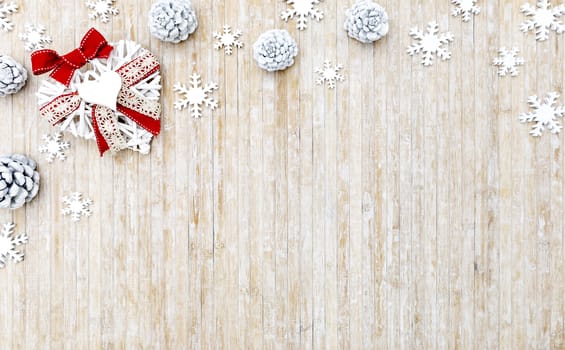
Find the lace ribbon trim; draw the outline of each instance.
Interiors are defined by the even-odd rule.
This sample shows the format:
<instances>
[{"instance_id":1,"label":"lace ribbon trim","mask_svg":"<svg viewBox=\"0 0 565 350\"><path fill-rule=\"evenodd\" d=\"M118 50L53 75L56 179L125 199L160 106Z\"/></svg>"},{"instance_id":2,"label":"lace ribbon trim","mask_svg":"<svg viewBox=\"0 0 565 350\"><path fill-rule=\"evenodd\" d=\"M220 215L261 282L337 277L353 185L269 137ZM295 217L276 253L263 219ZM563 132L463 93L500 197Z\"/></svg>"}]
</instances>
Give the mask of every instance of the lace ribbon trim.
<instances>
[{"instance_id":1,"label":"lace ribbon trim","mask_svg":"<svg viewBox=\"0 0 565 350\"><path fill-rule=\"evenodd\" d=\"M124 87L129 88L138 83L152 74L156 72L160 69L160 65L158 59L151 53L146 50L143 54L132 61L119 68L116 72L122 77L122 82Z\"/></svg>"},{"instance_id":2,"label":"lace ribbon trim","mask_svg":"<svg viewBox=\"0 0 565 350\"><path fill-rule=\"evenodd\" d=\"M118 128L118 119L114 111L106 107L98 105L93 108L93 116L100 132L109 147L111 152L115 153L127 147L126 141Z\"/></svg>"},{"instance_id":3,"label":"lace ribbon trim","mask_svg":"<svg viewBox=\"0 0 565 350\"><path fill-rule=\"evenodd\" d=\"M40 113L41 117L45 118L50 124L55 125L62 121L62 120L66 118L79 108L82 100L78 95L74 93L62 95L56 98L52 101L44 106L40 108Z\"/></svg>"}]
</instances>

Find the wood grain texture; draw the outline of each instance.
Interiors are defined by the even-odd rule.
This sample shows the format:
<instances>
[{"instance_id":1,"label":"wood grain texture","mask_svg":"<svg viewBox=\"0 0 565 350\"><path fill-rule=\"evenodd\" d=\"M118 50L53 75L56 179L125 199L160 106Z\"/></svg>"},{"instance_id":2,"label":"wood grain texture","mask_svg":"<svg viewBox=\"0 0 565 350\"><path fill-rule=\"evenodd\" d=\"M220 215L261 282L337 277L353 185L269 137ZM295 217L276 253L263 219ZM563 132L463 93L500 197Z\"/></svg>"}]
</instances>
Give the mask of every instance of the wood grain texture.
<instances>
[{"instance_id":1,"label":"wood grain texture","mask_svg":"<svg viewBox=\"0 0 565 350\"><path fill-rule=\"evenodd\" d=\"M320 2L325 18L302 32L279 19L284 1L194 0L201 26L187 42L175 45L160 42L148 35L147 16L152 1L116 0L120 12L108 25L89 20L83 0L19 0L20 12L10 17L17 23L13 32L1 33L0 52L12 56L30 68L29 58L17 36L27 22L46 25L56 51L70 51L90 26L95 26L111 41L134 39L158 55L162 63L164 131L153 143L148 157L128 152L99 158L95 143L65 137L73 143L67 161L48 164L38 152L42 135L54 130L38 116L35 94L41 78L31 77L22 93L0 100L0 153L25 153L38 160L43 183L39 197L22 210L0 212L0 222L15 221L18 231L30 235L25 262L0 270L0 336L2 349L509 349L565 349L565 331L564 134L532 138L517 116L528 110L527 97L555 91L563 96L565 35L552 35L543 43L519 31L521 0L479 0L483 12L468 24L451 16L448 0L380 0L392 19L389 36L373 45L363 45L347 37L341 26L353 0ZM287 28L301 47L294 67L274 75L258 69L252 58L252 44L261 33L271 28ZM409 27L425 27L432 19L455 34L452 59L426 68L406 53ZM219 109L193 121L187 111L174 111L172 85L177 81L186 82L193 71L218 84ZM94 200L93 216L75 225L61 215L61 196L71 191L82 191ZM518 47L526 61L518 78L499 78L491 62L500 46ZM214 50L212 33L226 24L243 30L245 46L230 56ZM314 69L327 59L344 64L346 80L333 91L314 84Z\"/></svg>"}]
</instances>

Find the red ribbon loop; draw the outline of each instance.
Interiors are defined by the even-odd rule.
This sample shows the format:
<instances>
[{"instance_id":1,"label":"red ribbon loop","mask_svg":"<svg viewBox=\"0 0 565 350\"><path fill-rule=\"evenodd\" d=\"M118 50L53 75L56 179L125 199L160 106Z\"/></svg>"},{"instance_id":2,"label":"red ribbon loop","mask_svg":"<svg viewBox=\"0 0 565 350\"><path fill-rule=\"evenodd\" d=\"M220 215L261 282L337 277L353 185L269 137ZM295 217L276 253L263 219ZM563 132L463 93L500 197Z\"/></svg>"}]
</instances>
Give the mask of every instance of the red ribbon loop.
<instances>
[{"instance_id":1,"label":"red ribbon loop","mask_svg":"<svg viewBox=\"0 0 565 350\"><path fill-rule=\"evenodd\" d=\"M47 49L43 50L39 50L32 53L31 58L33 74L38 75L51 71L50 77L60 82L66 86L69 86L71 80L76 70L81 68L89 61L95 58L108 58L113 49L107 42L105 38L96 29L91 28L83 38L79 47L72 51L61 57L56 51Z\"/></svg>"}]
</instances>

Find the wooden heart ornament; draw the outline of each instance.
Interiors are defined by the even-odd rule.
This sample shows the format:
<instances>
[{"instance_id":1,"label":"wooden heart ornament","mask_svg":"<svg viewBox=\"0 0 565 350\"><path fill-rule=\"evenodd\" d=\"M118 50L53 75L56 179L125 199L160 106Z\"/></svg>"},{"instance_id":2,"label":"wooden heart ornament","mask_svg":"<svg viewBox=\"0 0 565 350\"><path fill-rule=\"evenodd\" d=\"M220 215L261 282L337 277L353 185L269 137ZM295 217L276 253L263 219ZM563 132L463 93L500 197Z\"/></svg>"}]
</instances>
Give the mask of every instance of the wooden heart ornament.
<instances>
[{"instance_id":1,"label":"wooden heart ornament","mask_svg":"<svg viewBox=\"0 0 565 350\"><path fill-rule=\"evenodd\" d=\"M117 98L122 86L122 80L119 74L114 71L108 71L101 74L99 80L89 80L77 85L77 91L80 97L84 99L87 102L92 104L105 106L115 111L117 110Z\"/></svg>"}]
</instances>

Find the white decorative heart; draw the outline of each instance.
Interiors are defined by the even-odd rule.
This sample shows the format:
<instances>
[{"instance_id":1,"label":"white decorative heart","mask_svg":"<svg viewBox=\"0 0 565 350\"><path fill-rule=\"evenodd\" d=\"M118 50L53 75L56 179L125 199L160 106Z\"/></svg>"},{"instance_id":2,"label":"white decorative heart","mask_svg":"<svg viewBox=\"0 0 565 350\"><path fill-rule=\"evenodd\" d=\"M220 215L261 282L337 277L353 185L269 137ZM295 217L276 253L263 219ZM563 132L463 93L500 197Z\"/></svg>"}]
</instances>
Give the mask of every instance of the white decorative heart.
<instances>
[{"instance_id":1,"label":"white decorative heart","mask_svg":"<svg viewBox=\"0 0 565 350\"><path fill-rule=\"evenodd\" d=\"M117 110L117 100L122 84L122 80L119 74L113 71L108 71L101 74L99 80L88 81L77 85L77 91L80 97L84 99L88 103L105 106L115 111Z\"/></svg>"}]
</instances>

